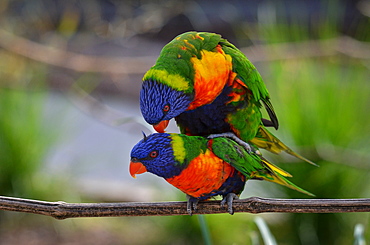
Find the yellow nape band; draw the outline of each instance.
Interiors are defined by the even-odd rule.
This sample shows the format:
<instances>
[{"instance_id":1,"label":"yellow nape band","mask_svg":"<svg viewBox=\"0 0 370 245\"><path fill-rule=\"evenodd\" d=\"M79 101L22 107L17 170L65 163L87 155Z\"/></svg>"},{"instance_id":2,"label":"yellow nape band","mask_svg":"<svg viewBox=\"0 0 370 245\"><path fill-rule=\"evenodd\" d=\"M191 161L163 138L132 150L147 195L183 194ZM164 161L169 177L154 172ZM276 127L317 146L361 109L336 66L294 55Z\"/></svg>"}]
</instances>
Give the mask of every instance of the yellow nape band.
<instances>
[{"instance_id":1,"label":"yellow nape band","mask_svg":"<svg viewBox=\"0 0 370 245\"><path fill-rule=\"evenodd\" d=\"M151 68L145 75L144 74L143 80L153 79L163 84L165 84L178 91L185 91L189 89L189 82L187 81L181 76L177 74L170 74L165 70L159 70Z\"/></svg>"},{"instance_id":2,"label":"yellow nape band","mask_svg":"<svg viewBox=\"0 0 370 245\"><path fill-rule=\"evenodd\" d=\"M186 154L184 144L183 138L177 134L170 134L172 139L172 143L171 141L173 151L174 153L175 160L181 163L183 163L185 159Z\"/></svg>"}]
</instances>

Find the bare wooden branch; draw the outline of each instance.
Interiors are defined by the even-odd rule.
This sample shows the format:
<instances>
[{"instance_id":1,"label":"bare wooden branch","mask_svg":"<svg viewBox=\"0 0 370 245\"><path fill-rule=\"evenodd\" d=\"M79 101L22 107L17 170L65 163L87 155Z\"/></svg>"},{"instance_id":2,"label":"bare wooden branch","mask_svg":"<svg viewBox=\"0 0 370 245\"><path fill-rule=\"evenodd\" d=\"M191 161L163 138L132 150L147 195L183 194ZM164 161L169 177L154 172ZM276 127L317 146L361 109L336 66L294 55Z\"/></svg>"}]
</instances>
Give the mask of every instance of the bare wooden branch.
<instances>
[{"instance_id":1,"label":"bare wooden branch","mask_svg":"<svg viewBox=\"0 0 370 245\"><path fill-rule=\"evenodd\" d=\"M188 215L186 208L186 202L167 202L145 203L128 202L112 203L77 203L51 202L0 196L0 210L30 213L49 216L60 219L83 217L107 217L130 216L160 216L183 215ZM336 213L359 212L370 212L370 199L275 199L254 197L234 201L233 208L235 212L262 213L266 212L303 213ZM198 203L198 209L192 214L206 214L227 213L227 208L220 208L220 201L207 201Z\"/></svg>"}]
</instances>

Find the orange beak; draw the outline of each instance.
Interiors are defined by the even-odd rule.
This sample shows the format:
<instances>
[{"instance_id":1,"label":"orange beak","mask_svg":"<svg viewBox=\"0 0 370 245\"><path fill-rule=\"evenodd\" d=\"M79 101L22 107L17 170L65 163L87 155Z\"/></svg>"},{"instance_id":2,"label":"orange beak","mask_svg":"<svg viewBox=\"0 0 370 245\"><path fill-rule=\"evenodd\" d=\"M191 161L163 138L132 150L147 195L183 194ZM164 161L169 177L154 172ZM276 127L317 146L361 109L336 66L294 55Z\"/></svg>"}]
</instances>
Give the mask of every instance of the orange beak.
<instances>
[{"instance_id":1,"label":"orange beak","mask_svg":"<svg viewBox=\"0 0 370 245\"><path fill-rule=\"evenodd\" d=\"M136 162L132 161L130 163L129 169L130 175L134 178L136 178L136 174L141 174L145 172L147 172L147 170L145 166L140 162Z\"/></svg>"},{"instance_id":2,"label":"orange beak","mask_svg":"<svg viewBox=\"0 0 370 245\"><path fill-rule=\"evenodd\" d=\"M159 123L155 125L153 125L154 129L159 133L164 133L167 126L168 126L169 122L169 120L164 120Z\"/></svg>"}]
</instances>

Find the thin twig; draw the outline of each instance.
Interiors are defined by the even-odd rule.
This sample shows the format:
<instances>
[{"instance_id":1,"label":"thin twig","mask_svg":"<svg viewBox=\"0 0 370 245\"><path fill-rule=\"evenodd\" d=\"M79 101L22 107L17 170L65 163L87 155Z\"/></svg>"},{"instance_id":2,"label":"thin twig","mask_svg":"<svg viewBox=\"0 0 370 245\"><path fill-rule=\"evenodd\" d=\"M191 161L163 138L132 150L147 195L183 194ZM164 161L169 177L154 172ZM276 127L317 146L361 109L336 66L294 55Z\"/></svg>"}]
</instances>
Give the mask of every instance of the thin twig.
<instances>
[{"instance_id":1,"label":"thin twig","mask_svg":"<svg viewBox=\"0 0 370 245\"><path fill-rule=\"evenodd\" d=\"M127 123L134 123L138 124L142 126L151 132L155 132L152 126L147 123L140 117L136 117L125 115L121 112L110 107L104 104L100 101L96 99L77 85L78 84L74 84L71 88L69 94L72 101L79 109L86 113L90 115L109 126L118 126Z\"/></svg>"},{"instance_id":2,"label":"thin twig","mask_svg":"<svg viewBox=\"0 0 370 245\"><path fill-rule=\"evenodd\" d=\"M45 215L60 219L83 217L107 217L130 216L160 216L183 215L188 215L186 208L186 202L167 202L145 203L126 202L116 203L76 203L54 202L49 202L34 200L0 196L0 210L21 212ZM370 212L370 199L275 199L254 197L234 201L233 207L235 212L261 213L266 212L303 213L335 213L358 212ZM207 201L199 203L197 210L192 214L206 214L227 213L227 208L220 208L220 201Z\"/></svg>"},{"instance_id":3,"label":"thin twig","mask_svg":"<svg viewBox=\"0 0 370 245\"><path fill-rule=\"evenodd\" d=\"M28 58L46 64L65 68L79 72L94 72L114 74L140 74L144 73L154 64L157 57L152 56L142 57L114 57L86 55L44 45L13 34L1 28L0 29L0 47L8 51ZM264 62L269 61L313 57L332 56L341 53L347 56L360 59L370 59L370 44L358 41L348 36L342 36L336 38L324 40L312 40L295 43L272 44L266 45L256 45L241 49L252 62Z\"/></svg>"},{"instance_id":4,"label":"thin twig","mask_svg":"<svg viewBox=\"0 0 370 245\"><path fill-rule=\"evenodd\" d=\"M155 63L156 57L149 56L145 57L127 57L123 58L88 55L81 54L41 44L13 34L2 29L0 29L0 47L8 51L45 64L66 68L78 72L95 72L115 74L141 74L145 72Z\"/></svg>"}]
</instances>

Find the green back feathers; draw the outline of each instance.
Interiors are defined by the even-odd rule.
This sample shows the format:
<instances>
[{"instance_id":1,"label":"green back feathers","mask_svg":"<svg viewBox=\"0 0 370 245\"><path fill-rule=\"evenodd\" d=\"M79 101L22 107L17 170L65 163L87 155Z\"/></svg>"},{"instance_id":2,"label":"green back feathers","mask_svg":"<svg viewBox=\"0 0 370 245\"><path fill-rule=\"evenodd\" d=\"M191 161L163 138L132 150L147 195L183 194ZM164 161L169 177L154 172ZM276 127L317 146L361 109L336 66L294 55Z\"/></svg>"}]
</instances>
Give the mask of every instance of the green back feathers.
<instances>
[{"instance_id":1,"label":"green back feathers","mask_svg":"<svg viewBox=\"0 0 370 245\"><path fill-rule=\"evenodd\" d=\"M257 171L263 167L260 162L260 158L255 154L248 154L246 150L242 146L238 144L234 141L227 138L221 137L219 138L214 138L211 145L213 153L217 155L220 158L227 162L244 175L249 178L252 173Z\"/></svg>"},{"instance_id":2,"label":"green back feathers","mask_svg":"<svg viewBox=\"0 0 370 245\"><path fill-rule=\"evenodd\" d=\"M221 36L217 34L201 32L187 32L176 37L171 42L164 46L156 63L144 76L143 80L153 79L165 84L179 91L183 91L186 93L193 93L194 76L195 72L192 64L190 60L193 56L201 60L201 50L205 50L212 51L221 39Z\"/></svg>"}]
</instances>

